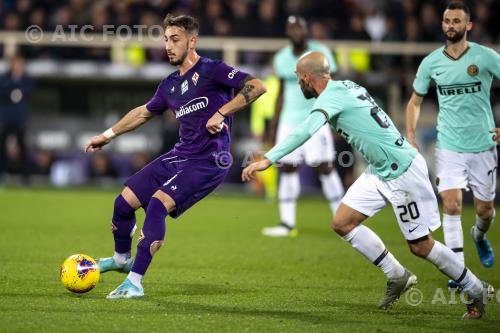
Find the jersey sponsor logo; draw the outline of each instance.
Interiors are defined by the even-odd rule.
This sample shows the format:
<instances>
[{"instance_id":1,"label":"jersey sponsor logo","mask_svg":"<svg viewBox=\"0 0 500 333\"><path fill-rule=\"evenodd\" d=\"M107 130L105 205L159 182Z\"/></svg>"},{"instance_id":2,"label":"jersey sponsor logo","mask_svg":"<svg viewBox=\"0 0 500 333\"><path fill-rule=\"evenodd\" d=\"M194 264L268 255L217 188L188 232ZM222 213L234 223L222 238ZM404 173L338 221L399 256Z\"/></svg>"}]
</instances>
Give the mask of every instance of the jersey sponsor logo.
<instances>
[{"instance_id":1,"label":"jersey sponsor logo","mask_svg":"<svg viewBox=\"0 0 500 333\"><path fill-rule=\"evenodd\" d=\"M192 81L195 86L196 86L199 78L199 74L196 72L195 72L192 77Z\"/></svg>"},{"instance_id":2,"label":"jersey sponsor logo","mask_svg":"<svg viewBox=\"0 0 500 333\"><path fill-rule=\"evenodd\" d=\"M470 83L463 84L445 85L437 85L439 94L444 96L459 95L467 94L476 93L481 91L481 82L474 82Z\"/></svg>"},{"instance_id":3,"label":"jersey sponsor logo","mask_svg":"<svg viewBox=\"0 0 500 333\"><path fill-rule=\"evenodd\" d=\"M240 71L238 69L234 69L226 76L230 79L233 79L236 73Z\"/></svg>"},{"instance_id":4,"label":"jersey sponsor logo","mask_svg":"<svg viewBox=\"0 0 500 333\"><path fill-rule=\"evenodd\" d=\"M469 66L468 65L467 72L470 76L476 76L479 72L479 67L473 64Z\"/></svg>"},{"instance_id":5,"label":"jersey sponsor logo","mask_svg":"<svg viewBox=\"0 0 500 333\"><path fill-rule=\"evenodd\" d=\"M181 87L181 95L182 95L187 91L189 87L188 85L188 81L186 80L182 82Z\"/></svg>"},{"instance_id":6,"label":"jersey sponsor logo","mask_svg":"<svg viewBox=\"0 0 500 333\"><path fill-rule=\"evenodd\" d=\"M181 106L178 110L175 110L175 114L176 118L179 118L187 114L206 108L208 105L208 98L206 97L198 97L196 98L191 100L185 104Z\"/></svg>"}]
</instances>

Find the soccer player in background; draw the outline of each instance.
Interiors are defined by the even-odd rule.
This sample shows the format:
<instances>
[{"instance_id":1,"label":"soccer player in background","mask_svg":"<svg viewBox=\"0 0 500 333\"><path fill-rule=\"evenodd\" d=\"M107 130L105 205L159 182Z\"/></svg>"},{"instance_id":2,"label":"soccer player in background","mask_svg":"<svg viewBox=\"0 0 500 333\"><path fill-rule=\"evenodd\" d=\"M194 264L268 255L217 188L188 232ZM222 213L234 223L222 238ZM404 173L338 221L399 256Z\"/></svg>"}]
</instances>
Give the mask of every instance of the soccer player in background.
<instances>
[{"instance_id":1,"label":"soccer player in background","mask_svg":"<svg viewBox=\"0 0 500 333\"><path fill-rule=\"evenodd\" d=\"M261 81L220 61L202 57L196 53L199 25L195 18L185 15L177 16L167 15L164 22L166 49L170 64L178 66L177 70L161 81L155 94L149 102L132 110L108 130L90 140L85 147L85 151L99 151L116 136L133 130L168 109L172 110L180 124L179 133L180 139L173 149L160 156L127 180L123 192L116 198L111 226L115 243L114 257L99 259L98 263L101 273L113 270L129 273L124 282L108 295L108 299L142 297L145 293L141 282L154 255L164 243L167 215L176 218L215 189L224 180L229 168L222 165L230 151L232 113L244 108L266 91ZM140 206L146 210L146 218L138 240L135 262L131 255L131 241L136 227L135 212Z\"/></svg>"},{"instance_id":2,"label":"soccer player in background","mask_svg":"<svg viewBox=\"0 0 500 333\"><path fill-rule=\"evenodd\" d=\"M21 54L16 54L10 61L9 71L5 74L0 76L0 187L2 186L4 173L9 163L8 144L9 137L14 137L19 151L19 160L13 165L17 166L22 176L22 181L23 185L29 185L30 179L30 165L28 148L26 144L26 131L29 119L29 96L33 92L35 84L33 80L26 72L24 59Z\"/></svg>"},{"instance_id":3,"label":"soccer player in background","mask_svg":"<svg viewBox=\"0 0 500 333\"><path fill-rule=\"evenodd\" d=\"M462 286L470 299L464 318L480 318L484 312L488 291L491 296L494 291L492 286L479 280L455 255L452 250L432 238L431 232L440 227L440 221L437 200L428 177L428 170L424 159L400 134L387 114L379 108L366 89L351 81L335 81L330 79L328 62L325 56L318 52L312 52L301 57L296 66L296 71L300 86L306 98L317 98L306 120L299 126L282 142L265 154L266 159L252 164L243 170L242 179L247 181L253 178L255 172L264 170L301 145L328 123L364 156L369 165L363 174L357 179L344 196L333 220L332 227L334 231L383 271L388 279L386 294L378 306L383 310L392 305L403 293L418 282L416 276L403 267L388 250L380 238L362 222L379 211L390 202L396 215L399 225L412 253L431 262L442 272Z\"/></svg>"},{"instance_id":4,"label":"soccer player in background","mask_svg":"<svg viewBox=\"0 0 500 333\"><path fill-rule=\"evenodd\" d=\"M324 126L301 147L284 157L280 161L280 175L278 192L280 221L278 226L264 228L262 234L273 237L293 236L297 235L296 222L296 204L300 191L300 183L298 167L304 160L308 165L315 167L322 185L323 192L329 203L333 215L344 193L343 185L337 171L334 167L335 150L332 132L330 126ZM297 16L290 16L287 21L286 32L291 44L278 51L274 58L273 69L280 81L280 88L273 119L270 126L269 140L271 145L281 142L289 134L308 116L306 110L310 110L314 101L305 99L300 90L294 70L297 61L302 54L312 51L317 51L324 54L331 65L331 73L336 72L336 65L331 52L326 46L307 38L308 31L305 19Z\"/></svg>"},{"instance_id":5,"label":"soccer player in background","mask_svg":"<svg viewBox=\"0 0 500 333\"><path fill-rule=\"evenodd\" d=\"M410 143L416 147L415 132L423 97L427 94L431 80L435 81L439 105L439 112L437 120L436 175L436 184L444 205L443 214L443 231L446 245L453 250L460 261L464 263L463 242L463 234L461 222L462 204L462 189L471 189L474 197L474 206L476 213L476 220L471 232L480 260L485 267L492 267L494 260L493 250L486 237L486 233L492 224L495 216L494 200L495 196L497 167L497 157L496 144L500 142L500 129L495 127L490 101L490 93L493 77L500 78L500 58L497 52L481 45L467 41L467 31L471 30L472 26L468 7L461 3L450 3L443 14L442 28L447 41L446 45L430 53L420 64L413 86L414 91L407 105L407 136ZM450 288L458 288L456 281L449 280L448 284Z\"/></svg>"}]
</instances>

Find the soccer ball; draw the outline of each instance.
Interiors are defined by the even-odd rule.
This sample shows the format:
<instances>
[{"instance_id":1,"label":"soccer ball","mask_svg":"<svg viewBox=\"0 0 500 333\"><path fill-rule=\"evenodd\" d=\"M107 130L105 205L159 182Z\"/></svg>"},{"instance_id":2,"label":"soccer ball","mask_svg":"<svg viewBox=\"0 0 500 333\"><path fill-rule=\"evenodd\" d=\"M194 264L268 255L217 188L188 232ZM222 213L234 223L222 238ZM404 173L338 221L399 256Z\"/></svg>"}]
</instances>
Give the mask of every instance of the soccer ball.
<instances>
[{"instance_id":1,"label":"soccer ball","mask_svg":"<svg viewBox=\"0 0 500 333\"><path fill-rule=\"evenodd\" d=\"M60 278L64 287L69 290L76 293L84 293L89 291L95 287L99 280L100 274L96 261L88 255L82 254L75 254L66 259L63 263L60 269Z\"/></svg>"}]
</instances>

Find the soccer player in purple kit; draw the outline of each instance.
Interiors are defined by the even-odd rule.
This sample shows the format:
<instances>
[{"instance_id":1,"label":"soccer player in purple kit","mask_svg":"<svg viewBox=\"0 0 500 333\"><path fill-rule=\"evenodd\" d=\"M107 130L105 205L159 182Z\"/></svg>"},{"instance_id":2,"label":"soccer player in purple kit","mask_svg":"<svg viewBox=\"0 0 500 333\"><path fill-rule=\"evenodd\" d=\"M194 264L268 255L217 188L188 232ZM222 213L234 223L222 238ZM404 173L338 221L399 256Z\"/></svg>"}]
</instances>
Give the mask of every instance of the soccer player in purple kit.
<instances>
[{"instance_id":1,"label":"soccer player in purple kit","mask_svg":"<svg viewBox=\"0 0 500 333\"><path fill-rule=\"evenodd\" d=\"M142 279L154 255L164 243L167 215L176 218L215 189L225 178L229 168L220 167L216 158L229 154L231 137L232 114L250 104L266 91L261 81L220 61L198 56L196 49L199 25L196 19L188 15L173 16L169 14L164 20L166 49L170 64L180 68L160 82L155 94L149 102L132 110L108 130L90 140L84 147L86 152L99 151L115 137L133 130L168 109L172 110L180 124L180 139L173 149L157 158L126 181L124 190L115 200L112 222L115 250L113 257L99 259L98 263L101 273L112 270L129 273L125 281L108 295L108 299L144 297ZM142 206L146 211L146 218L138 240L136 258L131 257L132 237L136 227L134 211Z\"/></svg>"}]
</instances>

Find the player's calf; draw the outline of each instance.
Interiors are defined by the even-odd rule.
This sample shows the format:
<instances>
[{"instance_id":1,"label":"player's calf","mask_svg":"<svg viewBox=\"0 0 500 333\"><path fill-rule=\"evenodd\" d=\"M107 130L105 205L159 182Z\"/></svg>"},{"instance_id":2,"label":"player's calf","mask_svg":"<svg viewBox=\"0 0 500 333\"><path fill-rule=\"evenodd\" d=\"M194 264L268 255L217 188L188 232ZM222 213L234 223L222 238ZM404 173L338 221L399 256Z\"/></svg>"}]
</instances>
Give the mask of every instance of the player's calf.
<instances>
[{"instance_id":1,"label":"player's calf","mask_svg":"<svg viewBox=\"0 0 500 333\"><path fill-rule=\"evenodd\" d=\"M127 202L121 194L115 199L114 209L111 227L115 243L115 253L117 253L116 258L118 262L122 259L125 261L130 257L132 239L136 228L135 209ZM119 258L122 253L123 258Z\"/></svg>"},{"instance_id":2,"label":"player's calf","mask_svg":"<svg viewBox=\"0 0 500 333\"><path fill-rule=\"evenodd\" d=\"M494 260L494 255L493 250L486 236L487 233L493 223L495 216L495 210L493 206L493 202L486 202L475 199L476 217L476 221L471 230L471 235L475 244L479 258L484 267L489 268L493 266Z\"/></svg>"},{"instance_id":3,"label":"player's calf","mask_svg":"<svg viewBox=\"0 0 500 333\"><path fill-rule=\"evenodd\" d=\"M132 271L142 275L144 275L154 255L161 247L164 241L166 227L165 222L168 212L162 201L155 197L152 197L147 208L145 222L138 241L136 259Z\"/></svg>"}]
</instances>

